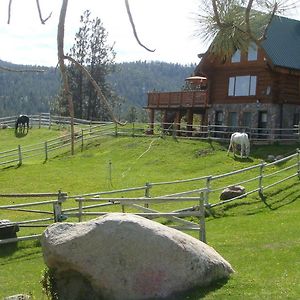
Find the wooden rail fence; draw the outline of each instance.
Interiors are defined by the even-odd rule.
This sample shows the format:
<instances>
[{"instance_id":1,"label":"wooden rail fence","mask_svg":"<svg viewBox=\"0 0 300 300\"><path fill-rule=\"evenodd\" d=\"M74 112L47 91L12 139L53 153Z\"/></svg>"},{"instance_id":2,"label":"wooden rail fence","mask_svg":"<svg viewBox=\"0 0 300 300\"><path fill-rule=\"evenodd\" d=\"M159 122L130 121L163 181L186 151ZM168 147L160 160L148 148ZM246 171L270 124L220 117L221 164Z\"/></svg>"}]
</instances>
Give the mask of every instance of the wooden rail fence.
<instances>
[{"instance_id":1,"label":"wooden rail fence","mask_svg":"<svg viewBox=\"0 0 300 300\"><path fill-rule=\"evenodd\" d=\"M57 199L0 206L0 210L10 210L33 214L46 214L47 217L43 218L19 221L13 221L13 223L22 226L31 226L44 227L54 222L60 222L68 219L82 221L96 216L100 216L113 211L119 211L133 213L152 219L164 218L172 222L171 227L182 230L198 230L200 239L205 242L206 238L205 219L205 209L209 210L233 201L241 201L251 194L257 193L264 201L264 192L295 177L300 178L300 152L298 149L296 153L270 163L262 162L256 165L224 174L203 176L198 178L152 183L147 183L143 186L71 196L60 191L56 193L28 194L0 194L0 199L5 198L32 198L53 197ZM227 183L229 177L232 185L245 185L246 193L240 196L221 201L219 200L220 192L229 185L224 185L225 177ZM0 240L0 244L38 238L38 234L10 239ZM182 191L175 193L161 195L161 186L165 192L169 185L171 191L175 185L182 185ZM169 211L161 211L163 207L171 207L174 202L181 203L183 208ZM186 217L198 217L198 223L182 219ZM43 205L43 210L32 209L27 207ZM52 205L52 210L45 210L44 205ZM190 184L194 184L197 188L191 189ZM135 195L141 192L143 194L139 196ZM42 222L42 225L34 225Z\"/></svg>"}]
</instances>

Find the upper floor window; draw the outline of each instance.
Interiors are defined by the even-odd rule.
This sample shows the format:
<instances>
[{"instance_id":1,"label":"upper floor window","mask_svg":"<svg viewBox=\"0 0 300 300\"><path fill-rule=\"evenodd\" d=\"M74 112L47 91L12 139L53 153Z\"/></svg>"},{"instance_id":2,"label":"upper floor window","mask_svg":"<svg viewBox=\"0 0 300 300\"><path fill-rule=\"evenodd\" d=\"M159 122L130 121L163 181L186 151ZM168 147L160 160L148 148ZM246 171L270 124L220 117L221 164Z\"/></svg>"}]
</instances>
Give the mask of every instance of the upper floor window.
<instances>
[{"instance_id":1,"label":"upper floor window","mask_svg":"<svg viewBox=\"0 0 300 300\"><path fill-rule=\"evenodd\" d=\"M241 51L238 49L232 56L231 61L232 63L236 63L241 62Z\"/></svg>"},{"instance_id":2,"label":"upper floor window","mask_svg":"<svg viewBox=\"0 0 300 300\"><path fill-rule=\"evenodd\" d=\"M230 77L229 80L228 92L228 96L252 96L256 95L257 76L252 76L248 75L246 76L242 76Z\"/></svg>"},{"instance_id":3,"label":"upper floor window","mask_svg":"<svg viewBox=\"0 0 300 300\"><path fill-rule=\"evenodd\" d=\"M256 61L258 57L258 49L256 44L255 43L251 43L248 48L248 61Z\"/></svg>"}]
</instances>

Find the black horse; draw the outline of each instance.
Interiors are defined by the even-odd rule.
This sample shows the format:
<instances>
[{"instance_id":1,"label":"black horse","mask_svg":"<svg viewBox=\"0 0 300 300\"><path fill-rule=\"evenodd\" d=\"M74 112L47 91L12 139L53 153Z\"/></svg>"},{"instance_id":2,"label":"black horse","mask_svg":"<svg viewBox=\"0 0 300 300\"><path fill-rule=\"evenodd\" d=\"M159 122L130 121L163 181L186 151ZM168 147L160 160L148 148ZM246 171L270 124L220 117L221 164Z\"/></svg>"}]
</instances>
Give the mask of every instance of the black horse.
<instances>
[{"instance_id":1,"label":"black horse","mask_svg":"<svg viewBox=\"0 0 300 300\"><path fill-rule=\"evenodd\" d=\"M25 126L27 130L28 133L29 125L29 117L26 115L20 115L17 119L15 125L15 129L16 133L18 131L24 133L25 131Z\"/></svg>"}]
</instances>

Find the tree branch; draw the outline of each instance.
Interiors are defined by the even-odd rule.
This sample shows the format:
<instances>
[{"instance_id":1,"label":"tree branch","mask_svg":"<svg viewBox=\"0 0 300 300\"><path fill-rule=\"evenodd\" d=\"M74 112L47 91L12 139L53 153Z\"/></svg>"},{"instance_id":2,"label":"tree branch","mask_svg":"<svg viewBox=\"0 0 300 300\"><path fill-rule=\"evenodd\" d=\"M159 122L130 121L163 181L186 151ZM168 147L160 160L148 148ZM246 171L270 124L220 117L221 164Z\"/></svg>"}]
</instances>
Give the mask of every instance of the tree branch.
<instances>
[{"instance_id":1,"label":"tree branch","mask_svg":"<svg viewBox=\"0 0 300 300\"><path fill-rule=\"evenodd\" d=\"M10 24L11 12L11 10L12 0L9 1L8 10L8 17L7 24Z\"/></svg>"},{"instance_id":2,"label":"tree branch","mask_svg":"<svg viewBox=\"0 0 300 300\"><path fill-rule=\"evenodd\" d=\"M266 37L267 30L274 16L278 9L278 4L276 1L275 3L272 11L268 22L265 27L262 35L260 39L258 40L261 41L263 40L267 38Z\"/></svg>"},{"instance_id":3,"label":"tree branch","mask_svg":"<svg viewBox=\"0 0 300 300\"><path fill-rule=\"evenodd\" d=\"M140 46L141 46L145 49L150 52L154 52L155 50L156 49L152 50L148 48L140 42L139 38L137 34L134 22L132 17L130 8L128 0L125 0L125 3L128 16L133 30L134 36Z\"/></svg>"},{"instance_id":4,"label":"tree branch","mask_svg":"<svg viewBox=\"0 0 300 300\"><path fill-rule=\"evenodd\" d=\"M222 28L223 27L223 23L221 22L219 14L216 0L212 0L212 2L213 10L216 22L219 28Z\"/></svg>"},{"instance_id":5,"label":"tree branch","mask_svg":"<svg viewBox=\"0 0 300 300\"><path fill-rule=\"evenodd\" d=\"M112 109L108 101L102 92L101 89L97 83L86 68L70 56L69 55L65 55L64 58L68 60L76 66L79 70L83 72L83 73L91 83L93 86L97 94L98 98L102 100L106 106L113 121L113 122L118 124L122 126L123 126L127 123L122 123L115 118L117 117L115 117Z\"/></svg>"},{"instance_id":6,"label":"tree branch","mask_svg":"<svg viewBox=\"0 0 300 300\"><path fill-rule=\"evenodd\" d=\"M250 24L250 13L252 8L253 2L255 0L249 0L246 8L245 15L246 33L249 37L249 39L256 43L258 45L260 43L258 39L253 35Z\"/></svg>"},{"instance_id":7,"label":"tree branch","mask_svg":"<svg viewBox=\"0 0 300 300\"><path fill-rule=\"evenodd\" d=\"M51 17L52 13L52 11L46 19L44 19L43 20L42 15L40 7L39 0L36 0L37 7L39 15L40 20L42 24L46 24L44 23Z\"/></svg>"}]
</instances>

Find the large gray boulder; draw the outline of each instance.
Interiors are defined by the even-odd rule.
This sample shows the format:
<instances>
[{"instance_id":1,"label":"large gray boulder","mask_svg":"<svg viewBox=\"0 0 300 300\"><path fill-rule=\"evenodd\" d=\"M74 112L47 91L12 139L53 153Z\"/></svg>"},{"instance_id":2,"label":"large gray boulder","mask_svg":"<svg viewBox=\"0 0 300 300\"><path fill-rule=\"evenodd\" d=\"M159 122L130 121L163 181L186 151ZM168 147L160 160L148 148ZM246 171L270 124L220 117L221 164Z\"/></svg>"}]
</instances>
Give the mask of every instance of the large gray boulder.
<instances>
[{"instance_id":1,"label":"large gray boulder","mask_svg":"<svg viewBox=\"0 0 300 300\"><path fill-rule=\"evenodd\" d=\"M153 221L132 214L110 213L102 217L88 222L78 223L56 223L47 228L42 237L42 245L45 263L53 272L59 299L118 299L122 300L167 298L179 292L186 291L195 287L206 286L216 280L228 278L233 271L229 263L225 260L212 248L198 240L186 234Z\"/></svg>"}]
</instances>

